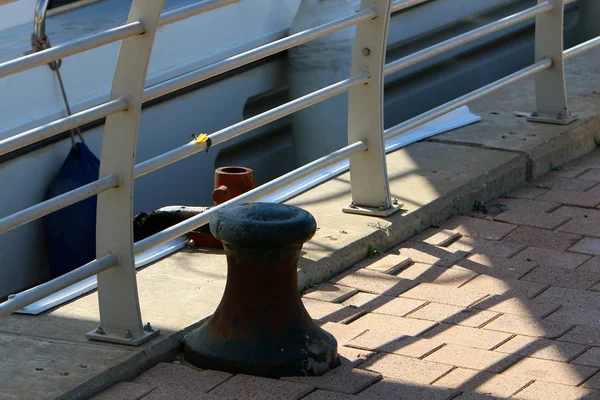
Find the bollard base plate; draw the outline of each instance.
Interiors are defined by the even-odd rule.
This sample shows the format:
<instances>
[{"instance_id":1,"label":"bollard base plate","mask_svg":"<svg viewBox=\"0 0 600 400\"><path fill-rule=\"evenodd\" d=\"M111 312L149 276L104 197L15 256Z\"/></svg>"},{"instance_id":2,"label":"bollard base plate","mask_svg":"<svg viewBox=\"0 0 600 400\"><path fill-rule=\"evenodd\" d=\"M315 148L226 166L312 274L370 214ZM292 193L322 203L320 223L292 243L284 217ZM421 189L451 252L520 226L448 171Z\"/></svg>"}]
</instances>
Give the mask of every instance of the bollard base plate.
<instances>
[{"instance_id":1,"label":"bollard base plate","mask_svg":"<svg viewBox=\"0 0 600 400\"><path fill-rule=\"evenodd\" d=\"M362 215L371 216L386 217L391 215L397 212L401 211L404 205L403 203L393 204L389 209L384 209L354 205L345 207L341 210L345 213Z\"/></svg>"}]
</instances>

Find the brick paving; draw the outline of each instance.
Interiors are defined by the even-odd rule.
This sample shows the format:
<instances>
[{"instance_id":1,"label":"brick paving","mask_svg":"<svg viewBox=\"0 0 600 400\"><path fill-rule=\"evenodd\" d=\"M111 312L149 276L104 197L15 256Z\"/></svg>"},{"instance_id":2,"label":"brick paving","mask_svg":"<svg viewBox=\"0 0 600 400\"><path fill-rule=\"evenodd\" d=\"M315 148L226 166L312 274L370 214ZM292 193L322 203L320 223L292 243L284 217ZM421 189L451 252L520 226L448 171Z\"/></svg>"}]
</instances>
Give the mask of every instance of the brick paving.
<instances>
[{"instance_id":1,"label":"brick paving","mask_svg":"<svg viewBox=\"0 0 600 400\"><path fill-rule=\"evenodd\" d=\"M478 213L453 218L412 238L381 256L365 260L344 273L307 291L304 296L305 306L316 321L337 338L343 364L323 377L293 377L277 380L199 370L186 364L180 357L174 363L162 363L130 382L118 383L94 399L239 399L370 400L374 399L441 400L517 399L564 400L577 399L600 400L600 209L600 150L591 153L490 203L505 205L506 209L495 216Z\"/></svg>"}]
</instances>

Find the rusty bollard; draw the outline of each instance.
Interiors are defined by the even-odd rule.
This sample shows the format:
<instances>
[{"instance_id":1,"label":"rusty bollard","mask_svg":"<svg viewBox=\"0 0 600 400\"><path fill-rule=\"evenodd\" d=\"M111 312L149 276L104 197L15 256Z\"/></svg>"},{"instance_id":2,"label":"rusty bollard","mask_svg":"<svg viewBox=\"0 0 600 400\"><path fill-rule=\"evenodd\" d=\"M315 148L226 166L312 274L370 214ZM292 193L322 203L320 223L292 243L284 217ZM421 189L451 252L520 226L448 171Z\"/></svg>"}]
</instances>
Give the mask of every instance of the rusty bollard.
<instances>
[{"instance_id":1,"label":"rusty bollard","mask_svg":"<svg viewBox=\"0 0 600 400\"><path fill-rule=\"evenodd\" d=\"M186 336L184 346L185 358L194 365L204 368L276 378L283 376L314 376L321 375L339 365L336 340L333 336L316 325L303 306L297 286L297 265L303 243L309 240L316 232L316 223L311 214L299 208L280 204L255 203L230 207L215 214L210 223L211 232L223 242L228 264L228 273L225 291L220 303L213 315L206 323Z\"/></svg>"},{"instance_id":2,"label":"rusty bollard","mask_svg":"<svg viewBox=\"0 0 600 400\"><path fill-rule=\"evenodd\" d=\"M232 166L220 167L215 170L214 183L213 200L215 206L225 202L251 190L255 188L255 184L254 173L252 169L244 167Z\"/></svg>"}]
</instances>

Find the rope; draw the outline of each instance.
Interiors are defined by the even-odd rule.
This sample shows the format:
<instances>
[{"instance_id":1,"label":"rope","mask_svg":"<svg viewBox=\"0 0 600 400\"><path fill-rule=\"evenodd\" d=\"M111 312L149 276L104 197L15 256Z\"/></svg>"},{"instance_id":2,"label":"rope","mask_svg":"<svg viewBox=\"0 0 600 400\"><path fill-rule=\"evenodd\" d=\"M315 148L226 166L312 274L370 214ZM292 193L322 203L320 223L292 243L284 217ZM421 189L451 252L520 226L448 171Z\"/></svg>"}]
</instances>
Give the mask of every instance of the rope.
<instances>
[{"instance_id":1,"label":"rope","mask_svg":"<svg viewBox=\"0 0 600 400\"><path fill-rule=\"evenodd\" d=\"M66 92L60 69L62 65L62 60L53 61L48 64L49 68L54 71L57 77L60 88L66 111L68 116L72 115L72 113ZM31 35L31 43L34 49L34 52L42 51L50 48L51 46L48 36L41 38L34 34ZM81 131L79 127L69 130L73 149L76 149L76 144L75 135L77 135L82 143L85 143L83 139Z\"/></svg>"}]
</instances>

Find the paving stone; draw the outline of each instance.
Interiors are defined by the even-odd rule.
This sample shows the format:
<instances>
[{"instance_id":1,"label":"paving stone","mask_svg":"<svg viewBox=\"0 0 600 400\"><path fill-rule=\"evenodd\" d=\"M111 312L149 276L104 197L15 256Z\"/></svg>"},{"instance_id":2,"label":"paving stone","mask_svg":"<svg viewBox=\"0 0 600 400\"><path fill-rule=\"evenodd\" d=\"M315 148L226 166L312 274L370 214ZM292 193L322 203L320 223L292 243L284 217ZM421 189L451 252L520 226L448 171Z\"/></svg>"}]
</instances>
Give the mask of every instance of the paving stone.
<instances>
[{"instance_id":1,"label":"paving stone","mask_svg":"<svg viewBox=\"0 0 600 400\"><path fill-rule=\"evenodd\" d=\"M417 386L409 384L403 381L391 379L383 379L383 380L368 388L356 396L357 400L444 400L449 400L455 397L460 391L451 389L428 386Z\"/></svg>"},{"instance_id":2,"label":"paving stone","mask_svg":"<svg viewBox=\"0 0 600 400\"><path fill-rule=\"evenodd\" d=\"M429 384L448 372L453 368L451 366L388 353L381 353L366 361L358 367L381 373L384 377L395 379L407 383L421 385Z\"/></svg>"},{"instance_id":3,"label":"paving stone","mask_svg":"<svg viewBox=\"0 0 600 400\"><path fill-rule=\"evenodd\" d=\"M431 245L437 246L446 247L453 243L462 237L460 233L449 230L440 229L436 228L429 228L422 232L409 239L415 242L424 242Z\"/></svg>"},{"instance_id":4,"label":"paving stone","mask_svg":"<svg viewBox=\"0 0 600 400\"><path fill-rule=\"evenodd\" d=\"M372 330L359 336L351 341L348 345L357 348L373 351L391 353L417 358L421 358L443 346L445 342L435 339L427 339L409 336L399 336L386 331Z\"/></svg>"},{"instance_id":5,"label":"paving stone","mask_svg":"<svg viewBox=\"0 0 600 400\"><path fill-rule=\"evenodd\" d=\"M350 366L355 367L359 365L369 358L373 357L376 353L371 351L345 346L340 346L338 342L338 354L340 357L341 364Z\"/></svg>"},{"instance_id":6,"label":"paving stone","mask_svg":"<svg viewBox=\"0 0 600 400\"><path fill-rule=\"evenodd\" d=\"M546 174L546 175L527 185L532 187L544 189L553 189L576 192L583 192L588 190L595 186L595 182L587 180L574 179Z\"/></svg>"},{"instance_id":7,"label":"paving stone","mask_svg":"<svg viewBox=\"0 0 600 400\"><path fill-rule=\"evenodd\" d=\"M399 316L403 316L420 307L421 307L427 303L425 301L379 295L375 295L361 292L343 302L344 305L353 306L369 312Z\"/></svg>"},{"instance_id":8,"label":"paving stone","mask_svg":"<svg viewBox=\"0 0 600 400\"><path fill-rule=\"evenodd\" d=\"M410 298L420 300L425 300L445 304L467 307L486 297L487 293L475 290L466 290L462 288L453 288L445 286L427 283L422 283L417 286L409 290L402 294L402 298Z\"/></svg>"},{"instance_id":9,"label":"paving stone","mask_svg":"<svg viewBox=\"0 0 600 400\"><path fill-rule=\"evenodd\" d=\"M568 362L583 352L587 347L583 345L570 343L525 336L515 336L508 341L493 351L504 353L515 354L527 357L538 358L549 360L564 362Z\"/></svg>"},{"instance_id":10,"label":"paving stone","mask_svg":"<svg viewBox=\"0 0 600 400\"><path fill-rule=\"evenodd\" d=\"M506 400L509 399L505 397L491 396L483 394L469 392L465 392L452 399L453 400Z\"/></svg>"},{"instance_id":11,"label":"paving stone","mask_svg":"<svg viewBox=\"0 0 600 400\"><path fill-rule=\"evenodd\" d=\"M446 343L460 345L485 350L489 350L507 341L512 335L506 333L460 326L456 325L441 324L422 335L422 338L435 340Z\"/></svg>"},{"instance_id":12,"label":"paving stone","mask_svg":"<svg viewBox=\"0 0 600 400\"><path fill-rule=\"evenodd\" d=\"M488 204L502 204L508 207L508 211L512 211L522 213L548 213L560 207L560 203L548 202L536 200L512 198L498 198L490 201Z\"/></svg>"},{"instance_id":13,"label":"paving stone","mask_svg":"<svg viewBox=\"0 0 600 400\"><path fill-rule=\"evenodd\" d=\"M358 290L350 287L335 285L327 283L322 283L313 288L309 289L303 295L303 297L317 300L333 302L334 303L339 303L359 292Z\"/></svg>"},{"instance_id":14,"label":"paving stone","mask_svg":"<svg viewBox=\"0 0 600 400\"><path fill-rule=\"evenodd\" d=\"M600 390L600 373L598 373L588 380L581 385L582 387Z\"/></svg>"},{"instance_id":15,"label":"paving stone","mask_svg":"<svg viewBox=\"0 0 600 400\"><path fill-rule=\"evenodd\" d=\"M503 196L509 198L531 199L535 199L548 191L548 190L544 189L534 188L524 186L514 190Z\"/></svg>"},{"instance_id":16,"label":"paving stone","mask_svg":"<svg viewBox=\"0 0 600 400\"><path fill-rule=\"evenodd\" d=\"M515 225L475 218L471 218L462 216L453 217L440 226L440 228L459 232L462 236L475 237L488 240L495 240L499 241L515 229Z\"/></svg>"},{"instance_id":17,"label":"paving stone","mask_svg":"<svg viewBox=\"0 0 600 400\"><path fill-rule=\"evenodd\" d=\"M576 168L568 166L565 166L552 170L546 173L546 176L556 176L564 178L573 178L578 177L588 170L585 168Z\"/></svg>"},{"instance_id":18,"label":"paving stone","mask_svg":"<svg viewBox=\"0 0 600 400\"><path fill-rule=\"evenodd\" d=\"M600 151L596 149L570 162L569 161L569 166L573 168L589 169L590 168L600 168Z\"/></svg>"},{"instance_id":19,"label":"paving stone","mask_svg":"<svg viewBox=\"0 0 600 400\"><path fill-rule=\"evenodd\" d=\"M529 383L530 379L526 378L514 377L502 375L462 368L457 368L434 383L433 385L436 386L458 389L475 394L491 396L506 397L510 396Z\"/></svg>"},{"instance_id":20,"label":"paving stone","mask_svg":"<svg viewBox=\"0 0 600 400\"><path fill-rule=\"evenodd\" d=\"M348 271L330 280L331 283L342 285L358 289L361 291L379 294L384 294L394 297L415 286L417 282L404 279L394 276L364 269L353 268Z\"/></svg>"},{"instance_id":21,"label":"paving stone","mask_svg":"<svg viewBox=\"0 0 600 400\"><path fill-rule=\"evenodd\" d=\"M600 182L600 169L595 168L587 171L588 172L583 173L577 177L579 181L580 180L587 180L595 182Z\"/></svg>"},{"instance_id":22,"label":"paving stone","mask_svg":"<svg viewBox=\"0 0 600 400\"><path fill-rule=\"evenodd\" d=\"M281 380L272 379L261 377L238 374L233 377L210 392L211 396L218 398L225 398L229 397L241 400L271 400L288 399L292 400L299 399L314 390L314 386L305 384L288 382Z\"/></svg>"},{"instance_id":23,"label":"paving stone","mask_svg":"<svg viewBox=\"0 0 600 400\"><path fill-rule=\"evenodd\" d=\"M563 341L573 343L577 343L592 346L600 346L600 332L597 327L583 326L577 326L571 330L556 340Z\"/></svg>"},{"instance_id":24,"label":"paving stone","mask_svg":"<svg viewBox=\"0 0 600 400\"><path fill-rule=\"evenodd\" d=\"M540 212L534 213L523 211L513 211L509 210L494 217L494 220L514 224L523 225L545 229L553 230L566 223L570 219L561 216Z\"/></svg>"},{"instance_id":25,"label":"paving stone","mask_svg":"<svg viewBox=\"0 0 600 400\"><path fill-rule=\"evenodd\" d=\"M463 237L448 247L449 250L456 251L464 251L473 254L481 254L496 258L508 258L513 256L523 250L526 246L521 244L504 242L492 241L477 238Z\"/></svg>"},{"instance_id":26,"label":"paving stone","mask_svg":"<svg viewBox=\"0 0 600 400\"><path fill-rule=\"evenodd\" d=\"M414 280L418 282L427 283L431 283L453 287L458 287L474 278L478 274L471 271L447 268L416 263L407 268L404 269L396 275L401 278Z\"/></svg>"},{"instance_id":27,"label":"paving stone","mask_svg":"<svg viewBox=\"0 0 600 400\"><path fill-rule=\"evenodd\" d=\"M532 298L547 288L547 285L533 282L528 282L507 278L499 278L486 275L480 275L460 288L469 291L473 290L480 293L485 292L491 294L511 295L519 297L525 297Z\"/></svg>"},{"instance_id":28,"label":"paving stone","mask_svg":"<svg viewBox=\"0 0 600 400\"><path fill-rule=\"evenodd\" d=\"M155 386L145 385L128 382L121 382L112 386L98 395L91 397L91 400L139 400L155 389Z\"/></svg>"},{"instance_id":29,"label":"paving stone","mask_svg":"<svg viewBox=\"0 0 600 400\"><path fill-rule=\"evenodd\" d=\"M407 316L409 318L413 318L459 325L474 327L478 327L496 317L499 315L498 313L484 310L477 310L456 306L437 303L430 303L425 306L415 311Z\"/></svg>"},{"instance_id":30,"label":"paving stone","mask_svg":"<svg viewBox=\"0 0 600 400\"><path fill-rule=\"evenodd\" d=\"M409 257L401 255L393 254L385 254L381 256L374 258L368 258L356 264L357 267L369 269L377 272L389 274L394 274L400 270L412 264L413 260Z\"/></svg>"},{"instance_id":31,"label":"paving stone","mask_svg":"<svg viewBox=\"0 0 600 400\"><path fill-rule=\"evenodd\" d=\"M531 262L542 265L570 269L574 269L581 265L590 259L590 256L586 255L573 253L557 250L532 247L529 247L524 250L513 257L512 260L519 262Z\"/></svg>"},{"instance_id":32,"label":"paving stone","mask_svg":"<svg viewBox=\"0 0 600 400\"><path fill-rule=\"evenodd\" d=\"M561 206L561 207L553 211L552 214L573 219L587 219L591 220L600 221L600 210L596 210L587 208L568 206Z\"/></svg>"},{"instance_id":33,"label":"paving stone","mask_svg":"<svg viewBox=\"0 0 600 400\"><path fill-rule=\"evenodd\" d=\"M580 192L560 190L556 189L550 190L537 198L538 200L561 203L562 204L593 208L600 204L600 198L598 195L598 191L595 187L586 192Z\"/></svg>"},{"instance_id":34,"label":"paving stone","mask_svg":"<svg viewBox=\"0 0 600 400\"><path fill-rule=\"evenodd\" d=\"M338 346L342 346L366 331L366 328L356 327L358 326L352 326L349 324L344 324L328 322L321 326L321 328L332 334L336 339L338 343Z\"/></svg>"},{"instance_id":35,"label":"paving stone","mask_svg":"<svg viewBox=\"0 0 600 400\"><path fill-rule=\"evenodd\" d=\"M586 365L600 368L600 347L593 347L573 361L571 362L574 364Z\"/></svg>"},{"instance_id":36,"label":"paving stone","mask_svg":"<svg viewBox=\"0 0 600 400\"><path fill-rule=\"evenodd\" d=\"M481 254L475 254L459 262L454 268L466 269L478 273L499 277L513 278L517 279L529 272L538 265L538 263L531 261L509 259L492 257Z\"/></svg>"},{"instance_id":37,"label":"paving stone","mask_svg":"<svg viewBox=\"0 0 600 400\"><path fill-rule=\"evenodd\" d=\"M600 273L600 257L593 257L579 267L577 268L581 271L587 271L591 272Z\"/></svg>"},{"instance_id":38,"label":"paving stone","mask_svg":"<svg viewBox=\"0 0 600 400\"><path fill-rule=\"evenodd\" d=\"M362 311L356 308L333 303L306 298L302 298L303 303L310 316L318 323L322 324L328 322L344 322L360 315Z\"/></svg>"},{"instance_id":39,"label":"paving stone","mask_svg":"<svg viewBox=\"0 0 600 400\"><path fill-rule=\"evenodd\" d=\"M596 372L595 368L591 367L564 363L527 357L520 360L503 372L506 375L530 378L531 379L568 385L578 385L589 378Z\"/></svg>"},{"instance_id":40,"label":"paving stone","mask_svg":"<svg viewBox=\"0 0 600 400\"><path fill-rule=\"evenodd\" d=\"M581 237L581 236L568 233L557 232L526 226L520 226L506 237L503 241L514 243L522 244L527 246L560 250L565 250L577 242Z\"/></svg>"},{"instance_id":41,"label":"paving stone","mask_svg":"<svg viewBox=\"0 0 600 400\"><path fill-rule=\"evenodd\" d=\"M555 338L562 335L572 328L572 324L559 321L549 321L536 318L504 314L483 327L483 329L517 334L536 337Z\"/></svg>"},{"instance_id":42,"label":"paving stone","mask_svg":"<svg viewBox=\"0 0 600 400\"><path fill-rule=\"evenodd\" d=\"M476 309L493 311L507 314L511 314L532 317L538 317L542 318L550 314L560 308L560 304L539 301L516 297L500 295L494 295L484 299L472 307Z\"/></svg>"},{"instance_id":43,"label":"paving stone","mask_svg":"<svg viewBox=\"0 0 600 400\"><path fill-rule=\"evenodd\" d=\"M341 393L334 392L321 390L317 390L306 397L302 400L350 400L357 398L354 396L348 395Z\"/></svg>"},{"instance_id":44,"label":"paving stone","mask_svg":"<svg viewBox=\"0 0 600 400\"><path fill-rule=\"evenodd\" d=\"M498 373L504 370L508 367L516 362L517 358L508 354L499 353L492 351L473 348L452 344L448 344L427 356L424 360L461 367L483 371Z\"/></svg>"},{"instance_id":45,"label":"paving stone","mask_svg":"<svg viewBox=\"0 0 600 400\"><path fill-rule=\"evenodd\" d=\"M586 236L596 237L596 238L600 237L600 224L598 221L587 219L581 219L573 219L561 226L557 228L558 231L571 233Z\"/></svg>"},{"instance_id":46,"label":"paving stone","mask_svg":"<svg viewBox=\"0 0 600 400\"><path fill-rule=\"evenodd\" d=\"M544 319L549 322L557 322L568 323L574 325L580 325L600 328L600 309L594 309L587 307L564 307Z\"/></svg>"},{"instance_id":47,"label":"paving stone","mask_svg":"<svg viewBox=\"0 0 600 400\"><path fill-rule=\"evenodd\" d=\"M161 363L134 379L133 383L149 386L158 387L150 393L150 398L164 398L164 396L185 398L187 396L195 396L201 393L205 393L219 385L231 377L231 374L224 372L208 370L202 370L178 364L166 363Z\"/></svg>"},{"instance_id":48,"label":"paving stone","mask_svg":"<svg viewBox=\"0 0 600 400\"><path fill-rule=\"evenodd\" d=\"M527 281L568 288L584 290L589 288L600 279L600 275L595 272L591 272L575 270L571 270L562 268L546 266L539 266L520 280Z\"/></svg>"},{"instance_id":49,"label":"paving stone","mask_svg":"<svg viewBox=\"0 0 600 400\"><path fill-rule=\"evenodd\" d=\"M405 335L416 336L434 327L436 324L432 322L412 319L380 314L369 313L354 321L350 325L358 329L363 328L373 332L380 332L391 337L400 338ZM366 334L365 332L361 336Z\"/></svg>"},{"instance_id":50,"label":"paving stone","mask_svg":"<svg viewBox=\"0 0 600 400\"><path fill-rule=\"evenodd\" d=\"M328 372L322 376L316 377L284 377L282 380L291 382L300 383L316 387L315 388L349 394L354 394L359 392L378 381L383 377L378 373L346 366L341 366Z\"/></svg>"},{"instance_id":51,"label":"paving stone","mask_svg":"<svg viewBox=\"0 0 600 400\"><path fill-rule=\"evenodd\" d=\"M396 247L392 250L390 252L411 258L414 262L444 267L449 267L453 265L457 262L466 257L468 253L463 251L457 250L456 251L449 248L440 247L421 242L413 242L409 240Z\"/></svg>"},{"instance_id":52,"label":"paving stone","mask_svg":"<svg viewBox=\"0 0 600 400\"><path fill-rule=\"evenodd\" d=\"M600 309L600 293L580 290L556 287L551 287L535 298L537 301L548 302L559 304L570 307L574 307L596 309Z\"/></svg>"},{"instance_id":53,"label":"paving stone","mask_svg":"<svg viewBox=\"0 0 600 400\"><path fill-rule=\"evenodd\" d=\"M538 400L542 399L555 400L596 400L600 399L600 393L592 390L578 387L569 386L553 383L541 382L537 381L512 397L516 399L527 400Z\"/></svg>"},{"instance_id":54,"label":"paving stone","mask_svg":"<svg viewBox=\"0 0 600 400\"><path fill-rule=\"evenodd\" d=\"M585 237L579 241L569 248L569 251L580 253L588 254L596 256L600 255L600 239L594 238Z\"/></svg>"}]
</instances>

